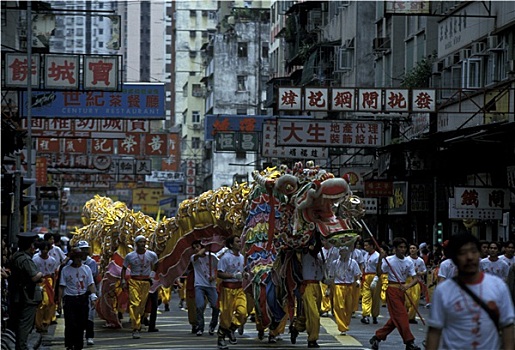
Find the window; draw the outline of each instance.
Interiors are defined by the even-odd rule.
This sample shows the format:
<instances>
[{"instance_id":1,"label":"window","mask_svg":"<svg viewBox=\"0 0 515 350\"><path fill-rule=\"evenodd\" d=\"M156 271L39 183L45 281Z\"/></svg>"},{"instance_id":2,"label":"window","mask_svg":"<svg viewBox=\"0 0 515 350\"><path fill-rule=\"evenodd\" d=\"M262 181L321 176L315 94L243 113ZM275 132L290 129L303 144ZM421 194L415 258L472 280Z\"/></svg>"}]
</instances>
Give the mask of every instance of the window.
<instances>
[{"instance_id":1,"label":"window","mask_svg":"<svg viewBox=\"0 0 515 350\"><path fill-rule=\"evenodd\" d=\"M190 17L196 17L196 11L194 10L190 10Z\"/></svg>"},{"instance_id":2,"label":"window","mask_svg":"<svg viewBox=\"0 0 515 350\"><path fill-rule=\"evenodd\" d=\"M265 43L262 43L261 53L261 57L264 58L268 58L269 54L269 43L267 42L263 42Z\"/></svg>"},{"instance_id":3,"label":"window","mask_svg":"<svg viewBox=\"0 0 515 350\"><path fill-rule=\"evenodd\" d=\"M192 87L192 96L197 97L202 97L203 93L202 85L200 84L193 84Z\"/></svg>"},{"instance_id":4,"label":"window","mask_svg":"<svg viewBox=\"0 0 515 350\"><path fill-rule=\"evenodd\" d=\"M201 141L199 137L192 137L191 139L192 145L192 149L200 149L201 147Z\"/></svg>"},{"instance_id":5,"label":"window","mask_svg":"<svg viewBox=\"0 0 515 350\"><path fill-rule=\"evenodd\" d=\"M84 17L82 17L78 16L76 21L77 23L77 25L83 25L84 23Z\"/></svg>"},{"instance_id":6,"label":"window","mask_svg":"<svg viewBox=\"0 0 515 350\"><path fill-rule=\"evenodd\" d=\"M200 111L192 111L192 123L200 123Z\"/></svg>"},{"instance_id":7,"label":"window","mask_svg":"<svg viewBox=\"0 0 515 350\"><path fill-rule=\"evenodd\" d=\"M104 43L103 42L99 42L98 45L99 48L103 48L104 47Z\"/></svg>"},{"instance_id":8,"label":"window","mask_svg":"<svg viewBox=\"0 0 515 350\"><path fill-rule=\"evenodd\" d=\"M239 108L236 110L236 114L239 115L247 115L247 109L243 109Z\"/></svg>"},{"instance_id":9,"label":"window","mask_svg":"<svg viewBox=\"0 0 515 350\"><path fill-rule=\"evenodd\" d=\"M237 91L246 91L246 76L240 75L242 76L237 76Z\"/></svg>"},{"instance_id":10,"label":"window","mask_svg":"<svg viewBox=\"0 0 515 350\"><path fill-rule=\"evenodd\" d=\"M99 28L99 35L103 35L104 33L104 29L103 28Z\"/></svg>"},{"instance_id":11,"label":"window","mask_svg":"<svg viewBox=\"0 0 515 350\"><path fill-rule=\"evenodd\" d=\"M463 77L462 78L462 88L479 88L482 86L481 71L481 58L471 58L463 61L462 66Z\"/></svg>"},{"instance_id":12,"label":"window","mask_svg":"<svg viewBox=\"0 0 515 350\"><path fill-rule=\"evenodd\" d=\"M83 36L84 34L84 29L82 28L77 28L76 35L79 36Z\"/></svg>"},{"instance_id":13,"label":"window","mask_svg":"<svg viewBox=\"0 0 515 350\"><path fill-rule=\"evenodd\" d=\"M247 50L247 43L245 42L239 42L238 45L238 57L243 58L247 58L248 55Z\"/></svg>"},{"instance_id":14,"label":"window","mask_svg":"<svg viewBox=\"0 0 515 350\"><path fill-rule=\"evenodd\" d=\"M190 38L195 38L196 36L196 31L192 30L190 32Z\"/></svg>"}]
</instances>

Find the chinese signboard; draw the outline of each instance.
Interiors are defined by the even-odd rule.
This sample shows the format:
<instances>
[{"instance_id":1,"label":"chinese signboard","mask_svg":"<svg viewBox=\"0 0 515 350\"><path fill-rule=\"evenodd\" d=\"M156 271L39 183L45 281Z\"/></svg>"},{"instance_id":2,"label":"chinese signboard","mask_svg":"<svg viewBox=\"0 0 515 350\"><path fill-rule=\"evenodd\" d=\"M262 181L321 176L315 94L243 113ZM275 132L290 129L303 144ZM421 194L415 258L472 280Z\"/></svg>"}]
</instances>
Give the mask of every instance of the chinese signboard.
<instances>
[{"instance_id":1,"label":"chinese signboard","mask_svg":"<svg viewBox=\"0 0 515 350\"><path fill-rule=\"evenodd\" d=\"M393 182L393 196L388 198L388 215L396 215L407 214L408 210L408 186L407 182Z\"/></svg>"},{"instance_id":2,"label":"chinese signboard","mask_svg":"<svg viewBox=\"0 0 515 350\"><path fill-rule=\"evenodd\" d=\"M400 14L413 15L417 14L422 15L426 15L430 14L430 0L410 0L406 1L385 1L385 14Z\"/></svg>"},{"instance_id":3,"label":"chinese signboard","mask_svg":"<svg viewBox=\"0 0 515 350\"><path fill-rule=\"evenodd\" d=\"M364 193L365 197L389 197L393 195L393 182L389 181L373 180L369 180L364 182Z\"/></svg>"},{"instance_id":4,"label":"chinese signboard","mask_svg":"<svg viewBox=\"0 0 515 350\"><path fill-rule=\"evenodd\" d=\"M32 98L32 117L51 118L55 117L64 118L74 118L79 115L83 118L122 119L137 119L154 120L165 119L165 89L164 84L153 84L149 83L133 84L124 83L122 92L91 91L87 92L72 91L34 92ZM26 103L22 103L22 117L27 115ZM22 97L26 101L26 91Z\"/></svg>"},{"instance_id":5,"label":"chinese signboard","mask_svg":"<svg viewBox=\"0 0 515 350\"><path fill-rule=\"evenodd\" d=\"M279 110L296 111L300 110L315 111L348 111L371 112L375 113L382 112L398 113L415 112L434 112L436 108L435 90L431 89L415 89L411 90L407 89L383 88L368 89L352 88L329 88L307 87L302 90L298 88L279 88L278 106Z\"/></svg>"},{"instance_id":6,"label":"chinese signboard","mask_svg":"<svg viewBox=\"0 0 515 350\"><path fill-rule=\"evenodd\" d=\"M120 91L121 86L120 75L122 56L116 55L96 55L92 56L63 54L52 54L36 55L32 59L31 72L32 70L31 85L35 88L39 88L51 90L95 90ZM22 88L27 86L29 69L27 59L27 55L22 53L6 53L5 84L6 87ZM42 60L44 63L44 71L41 66Z\"/></svg>"},{"instance_id":7,"label":"chinese signboard","mask_svg":"<svg viewBox=\"0 0 515 350\"><path fill-rule=\"evenodd\" d=\"M433 195L433 186L430 184L420 184L410 183L410 210L413 212L428 212L430 208L430 204L432 200L431 196Z\"/></svg>"},{"instance_id":8,"label":"chinese signboard","mask_svg":"<svg viewBox=\"0 0 515 350\"><path fill-rule=\"evenodd\" d=\"M158 205L159 201L163 196L163 188L139 188L134 190L133 189L133 194L132 201L133 205Z\"/></svg>"},{"instance_id":9,"label":"chinese signboard","mask_svg":"<svg viewBox=\"0 0 515 350\"><path fill-rule=\"evenodd\" d=\"M179 182L183 183L185 180L185 175L183 172L163 171L152 171L152 173L151 174L146 176L145 179L146 182Z\"/></svg>"},{"instance_id":10,"label":"chinese signboard","mask_svg":"<svg viewBox=\"0 0 515 350\"><path fill-rule=\"evenodd\" d=\"M383 140L382 123L369 121L337 121L315 120L312 119L306 120L278 119L277 130L277 145L292 146L307 146L311 147L318 146L334 147L338 146L357 147L375 147L382 146Z\"/></svg>"},{"instance_id":11,"label":"chinese signboard","mask_svg":"<svg viewBox=\"0 0 515 350\"><path fill-rule=\"evenodd\" d=\"M510 192L508 189L498 188L470 187L455 187L454 192L455 204L457 209L483 209L508 210L510 201Z\"/></svg>"},{"instance_id":12,"label":"chinese signboard","mask_svg":"<svg viewBox=\"0 0 515 350\"><path fill-rule=\"evenodd\" d=\"M457 208L457 202L459 202L459 199L453 198L449 198L449 219L469 219L492 220L501 220L503 214L502 210L495 209L475 208Z\"/></svg>"},{"instance_id":13,"label":"chinese signboard","mask_svg":"<svg viewBox=\"0 0 515 350\"><path fill-rule=\"evenodd\" d=\"M206 115L205 120L206 129L205 136L205 141L214 140L216 134L220 132L260 132L262 129L263 121L275 118L271 116L245 115Z\"/></svg>"},{"instance_id":14,"label":"chinese signboard","mask_svg":"<svg viewBox=\"0 0 515 350\"><path fill-rule=\"evenodd\" d=\"M303 147L305 146L293 147L277 146L276 138L277 134L275 121L266 121L263 125L263 131L262 150L261 155L264 157L283 158L304 159L306 158L313 159L328 158L328 149L325 147Z\"/></svg>"},{"instance_id":15,"label":"chinese signboard","mask_svg":"<svg viewBox=\"0 0 515 350\"><path fill-rule=\"evenodd\" d=\"M125 138L126 133L147 133L151 130L149 121L141 120L105 119L74 118L31 118L32 130L32 135L35 137L58 138L91 138L100 137L104 139L108 139ZM27 130L27 119L22 119L22 127Z\"/></svg>"},{"instance_id":16,"label":"chinese signboard","mask_svg":"<svg viewBox=\"0 0 515 350\"><path fill-rule=\"evenodd\" d=\"M220 132L215 135L216 147L216 151L248 152L257 152L258 150L259 142L258 133L234 133Z\"/></svg>"},{"instance_id":17,"label":"chinese signboard","mask_svg":"<svg viewBox=\"0 0 515 350\"><path fill-rule=\"evenodd\" d=\"M180 162L180 137L178 133L168 133L168 157L162 159L161 164L161 170L166 171L178 171Z\"/></svg>"}]
</instances>

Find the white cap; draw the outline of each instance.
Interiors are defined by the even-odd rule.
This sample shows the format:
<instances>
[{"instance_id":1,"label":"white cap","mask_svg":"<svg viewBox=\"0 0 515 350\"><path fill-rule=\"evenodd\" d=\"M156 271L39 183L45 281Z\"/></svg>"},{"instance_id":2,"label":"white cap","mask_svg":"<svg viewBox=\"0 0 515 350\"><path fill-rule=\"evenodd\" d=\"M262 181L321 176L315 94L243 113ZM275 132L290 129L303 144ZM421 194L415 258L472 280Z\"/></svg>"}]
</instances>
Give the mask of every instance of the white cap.
<instances>
[{"instance_id":1,"label":"white cap","mask_svg":"<svg viewBox=\"0 0 515 350\"><path fill-rule=\"evenodd\" d=\"M60 238L62 240L60 241L67 242L71 239L67 238L69 237L63 236Z\"/></svg>"},{"instance_id":2,"label":"white cap","mask_svg":"<svg viewBox=\"0 0 515 350\"><path fill-rule=\"evenodd\" d=\"M142 235L138 235L134 240L135 243L137 243L142 240L145 240L146 242L146 237Z\"/></svg>"},{"instance_id":3,"label":"white cap","mask_svg":"<svg viewBox=\"0 0 515 350\"><path fill-rule=\"evenodd\" d=\"M87 241L79 241L77 245L78 248L88 248L90 247Z\"/></svg>"}]
</instances>

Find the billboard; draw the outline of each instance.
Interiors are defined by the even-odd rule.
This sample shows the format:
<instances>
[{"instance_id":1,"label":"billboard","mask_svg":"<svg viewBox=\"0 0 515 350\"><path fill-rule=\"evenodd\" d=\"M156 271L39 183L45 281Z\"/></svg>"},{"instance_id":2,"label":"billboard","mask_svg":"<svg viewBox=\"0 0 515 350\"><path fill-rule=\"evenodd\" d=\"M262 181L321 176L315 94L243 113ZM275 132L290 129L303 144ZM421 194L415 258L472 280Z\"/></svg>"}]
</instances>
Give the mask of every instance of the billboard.
<instances>
[{"instance_id":1,"label":"billboard","mask_svg":"<svg viewBox=\"0 0 515 350\"><path fill-rule=\"evenodd\" d=\"M165 85L152 83L123 83L122 92L92 91L85 92L77 91L40 91L32 93L32 116L44 118L75 118L79 117L95 119L134 119L157 120L165 119ZM22 96L23 100L21 112L24 118L27 114L27 93L23 91Z\"/></svg>"}]
</instances>

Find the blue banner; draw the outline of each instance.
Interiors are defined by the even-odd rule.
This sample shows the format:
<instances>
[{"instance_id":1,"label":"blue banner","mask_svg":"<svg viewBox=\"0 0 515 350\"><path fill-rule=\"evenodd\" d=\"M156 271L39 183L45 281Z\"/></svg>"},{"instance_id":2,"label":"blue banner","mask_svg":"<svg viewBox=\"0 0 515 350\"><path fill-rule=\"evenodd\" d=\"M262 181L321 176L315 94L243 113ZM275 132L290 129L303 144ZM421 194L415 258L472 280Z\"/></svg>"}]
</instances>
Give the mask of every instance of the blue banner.
<instances>
[{"instance_id":1,"label":"blue banner","mask_svg":"<svg viewBox=\"0 0 515 350\"><path fill-rule=\"evenodd\" d=\"M60 118L87 118L160 120L165 119L165 85L148 83L124 83L122 92L90 91L40 91L32 93L32 117ZM23 91L22 117L27 117L27 93Z\"/></svg>"}]
</instances>

